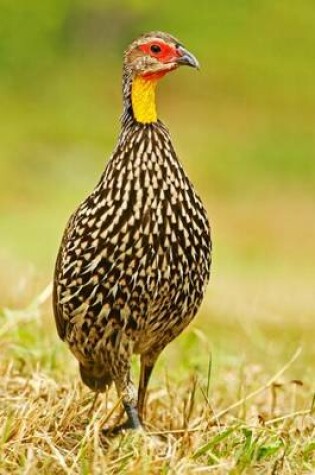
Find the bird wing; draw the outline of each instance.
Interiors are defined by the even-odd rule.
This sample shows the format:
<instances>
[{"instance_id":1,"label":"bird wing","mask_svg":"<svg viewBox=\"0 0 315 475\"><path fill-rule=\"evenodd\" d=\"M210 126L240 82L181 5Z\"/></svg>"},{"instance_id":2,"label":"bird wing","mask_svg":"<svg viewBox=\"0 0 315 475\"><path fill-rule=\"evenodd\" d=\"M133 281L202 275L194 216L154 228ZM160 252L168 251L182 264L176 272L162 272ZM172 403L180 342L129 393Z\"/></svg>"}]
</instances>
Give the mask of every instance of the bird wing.
<instances>
[{"instance_id":1,"label":"bird wing","mask_svg":"<svg viewBox=\"0 0 315 475\"><path fill-rule=\"evenodd\" d=\"M62 263L62 256L65 242L66 242L69 231L72 227L75 216L75 212L70 218L64 232L60 248L57 256L54 274L52 302L56 325L58 334L61 339L64 340L66 336L67 320L64 318L62 305L60 304L60 300L58 296L58 280L61 273Z\"/></svg>"}]
</instances>

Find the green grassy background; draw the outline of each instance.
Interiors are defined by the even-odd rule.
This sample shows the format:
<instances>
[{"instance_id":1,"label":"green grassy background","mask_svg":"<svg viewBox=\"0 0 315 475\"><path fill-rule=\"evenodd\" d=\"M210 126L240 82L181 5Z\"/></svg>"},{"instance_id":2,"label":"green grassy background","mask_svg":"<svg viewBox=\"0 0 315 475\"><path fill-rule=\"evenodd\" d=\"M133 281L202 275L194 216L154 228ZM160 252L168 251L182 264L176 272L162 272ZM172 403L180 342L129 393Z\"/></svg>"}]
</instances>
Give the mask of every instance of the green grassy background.
<instances>
[{"instance_id":1,"label":"green grassy background","mask_svg":"<svg viewBox=\"0 0 315 475\"><path fill-rule=\"evenodd\" d=\"M31 294L33 287L50 279L60 237L69 214L94 186L114 146L119 131L121 58L123 49L140 32L157 29L169 31L180 38L198 57L202 66L200 73L183 69L168 77L161 83L158 97L160 116L168 124L180 157L207 206L213 227L214 249L213 275L203 312L207 336L212 337L212 321L218 318L220 332L226 333L231 318L235 327L245 326L248 332L257 321L262 325L278 325L287 349L286 335L295 340L306 341L310 333L298 324L302 321L313 329L314 321L315 155L315 64L313 57L315 46L315 10L311 1L291 2L266 0L262 2L230 1L200 2L193 9L190 2L174 2L157 5L139 1L112 2L52 1L32 1L18 6L8 0L0 3L1 18L0 81L0 174L0 218L1 298L3 305L22 305ZM225 342L233 348L234 335L228 335Z\"/></svg>"}]
</instances>

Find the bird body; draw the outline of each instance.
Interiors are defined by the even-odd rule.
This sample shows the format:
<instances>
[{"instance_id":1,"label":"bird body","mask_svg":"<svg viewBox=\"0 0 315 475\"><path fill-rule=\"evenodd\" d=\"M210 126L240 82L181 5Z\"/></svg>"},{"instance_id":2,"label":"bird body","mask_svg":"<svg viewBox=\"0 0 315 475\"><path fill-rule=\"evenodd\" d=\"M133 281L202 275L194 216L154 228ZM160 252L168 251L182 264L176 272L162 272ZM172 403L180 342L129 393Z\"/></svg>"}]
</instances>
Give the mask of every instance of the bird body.
<instances>
[{"instance_id":1,"label":"bird body","mask_svg":"<svg viewBox=\"0 0 315 475\"><path fill-rule=\"evenodd\" d=\"M166 345L171 341L189 324L200 306L209 277L211 244L209 225L206 212L176 155L167 129L157 118L155 103L155 90L158 79L166 72L153 70L146 75L130 73L125 57L123 89L125 109L122 118L122 128L117 145L96 188L72 215L66 228L56 263L54 287L54 309L59 336L66 341L79 362L83 382L96 391L104 391L113 380L123 400L128 417L128 425L135 428L139 425L138 412L143 416L145 394L150 375L157 358ZM139 45L146 48L149 42L159 45L162 40L173 44L175 39L166 34L154 33L142 37L128 51L131 57L138 53ZM130 360L133 353L141 355L141 371L138 397L130 375ZM143 63L145 56L139 55Z\"/></svg>"}]
</instances>

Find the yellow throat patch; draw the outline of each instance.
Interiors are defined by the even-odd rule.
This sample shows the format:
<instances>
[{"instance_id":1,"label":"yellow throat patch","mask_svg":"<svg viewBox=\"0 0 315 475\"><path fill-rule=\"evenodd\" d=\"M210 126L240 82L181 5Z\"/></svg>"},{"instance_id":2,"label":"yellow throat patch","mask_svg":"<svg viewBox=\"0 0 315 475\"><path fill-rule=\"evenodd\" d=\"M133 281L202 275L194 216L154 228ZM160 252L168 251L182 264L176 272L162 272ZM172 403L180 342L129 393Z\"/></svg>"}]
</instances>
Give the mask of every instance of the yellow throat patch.
<instances>
[{"instance_id":1,"label":"yellow throat patch","mask_svg":"<svg viewBox=\"0 0 315 475\"><path fill-rule=\"evenodd\" d=\"M132 83L132 89L131 93L132 105L134 116L137 121L141 123L149 123L157 121L157 116L155 96L155 92L156 88L157 80L145 79L140 76L136 76Z\"/></svg>"}]
</instances>

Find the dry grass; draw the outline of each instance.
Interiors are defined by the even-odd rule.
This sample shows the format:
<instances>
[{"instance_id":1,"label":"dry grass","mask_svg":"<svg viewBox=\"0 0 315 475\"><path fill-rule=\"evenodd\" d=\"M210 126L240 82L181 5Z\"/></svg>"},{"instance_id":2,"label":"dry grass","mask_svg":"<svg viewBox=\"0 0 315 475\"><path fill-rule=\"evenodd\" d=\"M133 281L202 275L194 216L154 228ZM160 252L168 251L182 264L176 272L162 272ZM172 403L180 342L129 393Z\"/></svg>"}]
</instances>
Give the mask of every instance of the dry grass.
<instances>
[{"instance_id":1,"label":"dry grass","mask_svg":"<svg viewBox=\"0 0 315 475\"><path fill-rule=\"evenodd\" d=\"M203 331L194 328L171 347L165 358L172 357L179 362L183 344L188 357L203 350L203 367L189 368L183 363L185 372L176 376L170 365L170 373L158 368L152 383L147 406L148 433L128 433L109 439L101 432L104 425L113 423L119 411L116 396L113 390L98 399L92 414L93 394L79 382L73 359L57 340L45 301L50 298L48 288L24 310L14 311L3 310L0 335L2 354L0 369L0 474L49 474L127 474L254 473L277 473L292 474L313 473L315 465L315 426L313 389L309 383L292 377L292 370L303 358L299 349L285 362L273 364L279 369L272 374L267 365L223 360L218 375L209 358L208 342ZM164 379L156 381L163 373Z\"/></svg>"}]
</instances>

